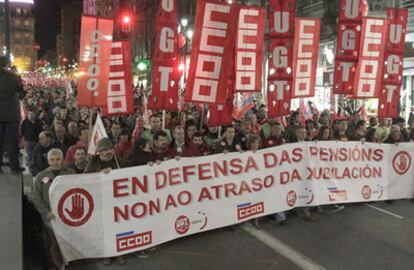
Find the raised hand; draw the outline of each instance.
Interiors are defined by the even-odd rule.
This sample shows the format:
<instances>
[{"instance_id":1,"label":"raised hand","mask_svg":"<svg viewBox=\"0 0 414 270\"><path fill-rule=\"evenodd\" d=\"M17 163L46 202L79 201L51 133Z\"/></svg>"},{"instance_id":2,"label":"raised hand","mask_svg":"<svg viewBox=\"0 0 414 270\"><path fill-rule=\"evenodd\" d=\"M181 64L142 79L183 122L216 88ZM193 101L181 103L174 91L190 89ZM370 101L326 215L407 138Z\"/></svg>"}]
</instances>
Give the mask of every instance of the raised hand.
<instances>
[{"instance_id":1,"label":"raised hand","mask_svg":"<svg viewBox=\"0 0 414 270\"><path fill-rule=\"evenodd\" d=\"M66 208L65 209L66 213L74 220L77 220L81 218L84 214L84 199L81 195L77 194L76 194L72 196L72 209L70 210Z\"/></svg>"}]
</instances>

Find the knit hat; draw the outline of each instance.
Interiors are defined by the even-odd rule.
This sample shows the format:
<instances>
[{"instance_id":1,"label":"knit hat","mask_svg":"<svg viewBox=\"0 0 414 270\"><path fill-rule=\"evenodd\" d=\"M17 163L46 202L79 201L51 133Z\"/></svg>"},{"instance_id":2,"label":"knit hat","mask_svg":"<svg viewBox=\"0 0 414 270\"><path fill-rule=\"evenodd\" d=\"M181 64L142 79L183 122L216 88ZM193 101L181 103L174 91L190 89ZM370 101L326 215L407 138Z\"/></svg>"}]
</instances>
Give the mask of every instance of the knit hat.
<instances>
[{"instance_id":1,"label":"knit hat","mask_svg":"<svg viewBox=\"0 0 414 270\"><path fill-rule=\"evenodd\" d=\"M111 140L107 138L103 138L99 140L97 146L98 152L101 152L107 150L113 149L113 145L111 141L109 141Z\"/></svg>"}]
</instances>

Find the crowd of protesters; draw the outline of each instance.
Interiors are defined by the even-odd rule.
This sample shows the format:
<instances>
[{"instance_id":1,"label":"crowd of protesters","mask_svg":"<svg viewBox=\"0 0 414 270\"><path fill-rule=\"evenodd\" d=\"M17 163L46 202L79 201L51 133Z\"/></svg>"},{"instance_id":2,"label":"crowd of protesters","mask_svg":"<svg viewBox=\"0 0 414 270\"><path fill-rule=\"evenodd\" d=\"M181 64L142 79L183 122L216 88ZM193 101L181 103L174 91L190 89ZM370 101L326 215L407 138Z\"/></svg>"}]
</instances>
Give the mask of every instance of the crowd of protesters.
<instances>
[{"instance_id":1,"label":"crowd of protesters","mask_svg":"<svg viewBox=\"0 0 414 270\"><path fill-rule=\"evenodd\" d=\"M221 127L207 126L207 118L197 106L190 107L184 112L168 112L164 115L153 111L150 117L141 102L143 92L138 91L134 100L135 106L135 114L127 116L104 117L103 121L109 138L101 139L97 145L97 155L91 156L87 154L88 143L90 136L90 112L94 117L97 111L76 107L76 93L68 94L64 88L36 88L26 85L23 102L25 115L20 123L20 135L25 147L25 161L30 174L35 178L33 196L33 202L44 221L50 262L50 266L60 266L62 262L49 221L54 218L50 210L48 191L53 179L59 175L98 172L107 173L118 168L136 166L158 164L169 159L178 159L182 157L193 157L232 152L255 151L259 149L278 146L282 144L315 140L320 141L361 141L391 144L414 141L414 128L407 127L405 119L400 117L396 119L379 119L373 116L368 121L361 119L361 115L340 116L334 115L327 111L313 114L312 118L305 120L299 111L293 111L286 119L286 124L268 117L265 106L258 106L250 110L241 121L234 121L232 125ZM12 171L20 171L20 167L16 163L15 151L18 146L13 144L7 148ZM295 211L307 221L316 221L315 210L307 208L300 208ZM276 221L280 224L285 224L286 214L282 212L275 215ZM124 257L119 257L115 260L120 264L126 263ZM343 209L342 205L336 205L330 210L335 211ZM146 252L141 252L136 254L143 259L147 256ZM260 223L257 219L253 222L259 229ZM104 264L112 263L110 259L105 259ZM16 91L22 90L16 85ZM319 207L316 211L324 211Z\"/></svg>"}]
</instances>

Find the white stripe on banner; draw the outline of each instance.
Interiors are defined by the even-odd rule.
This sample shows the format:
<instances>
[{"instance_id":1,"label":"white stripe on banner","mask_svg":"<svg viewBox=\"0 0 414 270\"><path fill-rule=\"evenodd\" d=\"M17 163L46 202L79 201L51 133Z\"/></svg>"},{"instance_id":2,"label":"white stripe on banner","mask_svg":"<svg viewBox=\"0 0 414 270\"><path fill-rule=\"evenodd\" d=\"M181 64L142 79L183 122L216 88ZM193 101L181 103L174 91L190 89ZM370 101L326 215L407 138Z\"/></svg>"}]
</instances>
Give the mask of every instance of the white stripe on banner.
<instances>
[{"instance_id":1,"label":"white stripe on banner","mask_svg":"<svg viewBox=\"0 0 414 270\"><path fill-rule=\"evenodd\" d=\"M111 67L112 66L116 66L123 65L123 63L124 65L123 60L113 60L111 61L110 62Z\"/></svg>"},{"instance_id":2,"label":"white stripe on banner","mask_svg":"<svg viewBox=\"0 0 414 270\"><path fill-rule=\"evenodd\" d=\"M242 226L245 231L281 255L288 259L293 263L300 267L301 269L308 270L325 270L326 268L318 264L308 257L300 253L281 241L276 238L270 234L262 230L258 230L254 228L251 224L246 224Z\"/></svg>"},{"instance_id":3,"label":"white stripe on banner","mask_svg":"<svg viewBox=\"0 0 414 270\"><path fill-rule=\"evenodd\" d=\"M123 59L123 58L122 54L113 54L115 55L111 55L110 60L119 60Z\"/></svg>"}]
</instances>

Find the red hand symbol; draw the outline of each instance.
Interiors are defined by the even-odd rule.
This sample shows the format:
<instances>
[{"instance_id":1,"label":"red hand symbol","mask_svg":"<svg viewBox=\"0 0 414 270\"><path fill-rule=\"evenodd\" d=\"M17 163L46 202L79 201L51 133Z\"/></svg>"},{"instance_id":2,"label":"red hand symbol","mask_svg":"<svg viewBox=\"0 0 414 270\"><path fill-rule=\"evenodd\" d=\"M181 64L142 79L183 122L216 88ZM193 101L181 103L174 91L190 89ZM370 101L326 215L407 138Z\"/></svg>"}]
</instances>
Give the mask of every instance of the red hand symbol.
<instances>
[{"instance_id":1,"label":"red hand symbol","mask_svg":"<svg viewBox=\"0 0 414 270\"><path fill-rule=\"evenodd\" d=\"M76 194L71 197L72 199L72 210L67 210L69 209L65 208L66 213L74 220L78 220L82 218L84 214L84 199L81 195L77 194Z\"/></svg>"}]
</instances>

